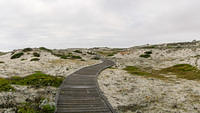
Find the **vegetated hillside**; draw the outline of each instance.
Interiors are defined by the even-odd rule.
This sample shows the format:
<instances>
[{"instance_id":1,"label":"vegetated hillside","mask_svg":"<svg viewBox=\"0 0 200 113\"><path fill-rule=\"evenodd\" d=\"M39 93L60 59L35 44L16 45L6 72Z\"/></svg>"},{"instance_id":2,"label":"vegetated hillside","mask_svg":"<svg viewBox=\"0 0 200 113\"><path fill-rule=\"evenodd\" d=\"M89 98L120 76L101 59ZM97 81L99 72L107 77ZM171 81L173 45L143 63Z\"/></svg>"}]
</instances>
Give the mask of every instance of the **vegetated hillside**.
<instances>
[{"instance_id":1,"label":"vegetated hillside","mask_svg":"<svg viewBox=\"0 0 200 113\"><path fill-rule=\"evenodd\" d=\"M115 61L116 65L102 72L98 80L100 87L114 108L120 113L155 113L159 112L166 113L170 112L193 113L200 113L200 80L200 41L194 41L192 42L187 42L153 45L140 46L129 48L98 48L98 47L87 49L74 48L72 49L56 49L52 50L44 47L36 48L26 48L6 53L0 55L0 112L5 113L11 113L15 112L20 113L28 113L26 112L34 113L38 112L45 113L53 113L55 108L55 96L58 88L64 79L66 77L75 71L83 67L101 62L99 57L109 59Z\"/></svg>"},{"instance_id":2,"label":"vegetated hillside","mask_svg":"<svg viewBox=\"0 0 200 113\"><path fill-rule=\"evenodd\" d=\"M159 112L166 113L170 112L191 113L199 113L200 111L200 71L200 41L194 41L192 42L186 42L165 44L155 45L150 45L140 46L124 49L113 56L112 55L112 60L116 62L116 66L113 67L102 72L99 78L100 87L108 99L114 107L116 109L121 113L135 113L139 112L144 113L155 113Z\"/></svg>"},{"instance_id":3,"label":"vegetated hillside","mask_svg":"<svg viewBox=\"0 0 200 113\"><path fill-rule=\"evenodd\" d=\"M86 49L76 49L54 50L48 49L44 47L39 48L26 48L9 52L0 56L0 113L16 113L14 112L21 113L53 113L55 109L55 98L57 90L60 85L64 79L66 77L77 70L83 67L102 62L98 59L93 59L98 56L90 50Z\"/></svg>"},{"instance_id":4,"label":"vegetated hillside","mask_svg":"<svg viewBox=\"0 0 200 113\"><path fill-rule=\"evenodd\" d=\"M5 55L7 53L3 52L0 52L0 56Z\"/></svg>"}]
</instances>

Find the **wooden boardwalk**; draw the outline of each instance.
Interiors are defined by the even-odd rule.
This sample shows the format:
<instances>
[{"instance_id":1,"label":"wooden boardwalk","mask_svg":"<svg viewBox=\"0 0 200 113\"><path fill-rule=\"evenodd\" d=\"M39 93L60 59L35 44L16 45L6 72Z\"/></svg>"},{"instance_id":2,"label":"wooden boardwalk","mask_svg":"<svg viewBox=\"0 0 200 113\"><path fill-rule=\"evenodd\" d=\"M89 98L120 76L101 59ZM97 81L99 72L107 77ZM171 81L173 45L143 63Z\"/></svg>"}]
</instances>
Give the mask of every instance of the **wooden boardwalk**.
<instances>
[{"instance_id":1,"label":"wooden boardwalk","mask_svg":"<svg viewBox=\"0 0 200 113\"><path fill-rule=\"evenodd\" d=\"M97 81L97 77L101 71L115 64L113 62L108 60L104 60L103 63L83 68L67 77L64 81L60 88L56 101L56 109L55 113L116 113L113 109L109 102L107 100L103 95L99 88Z\"/></svg>"}]
</instances>

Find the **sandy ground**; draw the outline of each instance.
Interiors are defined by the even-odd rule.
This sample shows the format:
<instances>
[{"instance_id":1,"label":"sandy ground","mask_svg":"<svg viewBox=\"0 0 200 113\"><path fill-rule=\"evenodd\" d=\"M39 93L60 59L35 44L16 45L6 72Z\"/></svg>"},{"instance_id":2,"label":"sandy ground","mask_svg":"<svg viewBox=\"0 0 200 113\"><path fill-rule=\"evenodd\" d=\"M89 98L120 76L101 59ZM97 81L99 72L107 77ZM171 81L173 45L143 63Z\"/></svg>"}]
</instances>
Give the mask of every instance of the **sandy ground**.
<instances>
[{"instance_id":1,"label":"sandy ground","mask_svg":"<svg viewBox=\"0 0 200 113\"><path fill-rule=\"evenodd\" d=\"M112 105L118 112L123 113L200 113L200 81L189 80L181 79L177 79L174 75L170 75L170 78L166 80L163 80L155 78L147 78L135 75L131 75L122 69L127 66L137 66L150 69L160 69L172 66L178 64L190 64L199 68L200 68L200 62L199 58L200 54L200 48L181 48L159 49L143 49L131 48L124 52L121 52L113 56L113 61L117 63L114 69L108 69L102 72L98 80L100 87ZM152 51L151 57L147 58L138 57L142 54L147 51Z\"/></svg>"},{"instance_id":2,"label":"sandy ground","mask_svg":"<svg viewBox=\"0 0 200 113\"><path fill-rule=\"evenodd\" d=\"M178 48L174 48L170 49L162 49L164 50L158 49L130 49L124 54L119 53L114 56L114 57L116 61L117 65L123 67L127 65L132 65L144 67L149 67L155 69L165 68L168 67L172 66L176 64L190 64L199 68L200 68L200 48L184 48L176 49ZM149 58L144 58L138 57L143 54L148 51L152 51L151 57Z\"/></svg>"},{"instance_id":3,"label":"sandy ground","mask_svg":"<svg viewBox=\"0 0 200 113\"><path fill-rule=\"evenodd\" d=\"M11 53L5 54L7 55L0 56L0 61L2 61L5 63L1 63L0 66L0 77L6 78L14 76L26 76L31 74L35 72L36 71L41 71L44 73L49 74L55 76L66 76L75 71L83 67L94 64L98 63L100 61L94 60L89 60L83 61L79 60L61 59L60 58L55 56L48 52L42 51L40 51L36 50L38 51L27 52L21 57L17 59L10 59L11 55L12 57ZM37 52L40 53L41 56L39 57L40 61L29 61L33 58L35 58L32 54L33 52ZM22 60L23 58L23 62Z\"/></svg>"},{"instance_id":4,"label":"sandy ground","mask_svg":"<svg viewBox=\"0 0 200 113\"><path fill-rule=\"evenodd\" d=\"M99 77L98 81L102 90L112 105L118 112L123 113L199 113L200 111L200 81L193 81L181 79L165 80L161 80L154 78L146 78L144 77L131 75L124 71L125 70L113 69L108 69L104 71L103 71Z\"/></svg>"},{"instance_id":5,"label":"sandy ground","mask_svg":"<svg viewBox=\"0 0 200 113\"><path fill-rule=\"evenodd\" d=\"M200 48L186 48L158 49L141 49L131 48L124 52L114 55L112 59L116 62L116 66L113 68L107 69L101 73L98 80L100 87L114 108L120 113L200 113L200 81L195 81L182 79L178 79L175 77L170 78L166 80L162 80L154 78L147 78L135 75L130 75L125 71L121 69L127 66L140 66L145 68L158 69L164 68L172 66L176 64L184 64L182 63L190 64L199 68L200 68ZM47 74L55 76L66 76L75 71L81 68L86 66L95 64L101 62L96 60L88 60L84 61L78 60L69 60L71 59L64 60L57 57L48 52L40 51L36 51L41 54L40 61L36 62L31 62L30 59L34 58L31 51L27 53L19 59L10 60L11 53L1 56L0 57L0 61L4 61L6 63L0 63L0 77L8 78L14 76L26 76L35 72L36 71L41 71ZM49 96L51 102L54 102L56 89L49 87L47 89L43 88L37 89L25 86L14 86L19 89L15 92L0 92L0 105L4 105L4 102L14 101L15 104L20 103L29 98L35 97L42 92L45 96ZM152 51L151 58L144 58L138 57L142 54L147 51ZM22 61L21 59L26 59Z\"/></svg>"},{"instance_id":6,"label":"sandy ground","mask_svg":"<svg viewBox=\"0 0 200 113\"><path fill-rule=\"evenodd\" d=\"M84 60L84 61L77 59L78 60L66 59L61 59L57 57L46 51L35 50L30 52L25 52L23 56L17 59L10 59L11 55L11 53L9 53L5 55L0 56L0 61L2 61L5 63L0 63L0 77L3 78L9 78L13 76L19 76L23 77L31 74L35 72L36 71L40 71L46 74L49 74L53 76L62 76L66 77L77 70L78 70L86 66L93 65L101 62L102 61L94 60L90 60L90 58ZM34 101L36 99L41 97L49 100L47 102L54 105L55 103L55 98L58 88L50 87L36 88L29 86L25 86L13 85L13 87L17 90L14 92L0 92L0 113L15 113L16 105L30 101ZM33 58L33 52L41 53L40 54L39 61L29 61Z\"/></svg>"}]
</instances>

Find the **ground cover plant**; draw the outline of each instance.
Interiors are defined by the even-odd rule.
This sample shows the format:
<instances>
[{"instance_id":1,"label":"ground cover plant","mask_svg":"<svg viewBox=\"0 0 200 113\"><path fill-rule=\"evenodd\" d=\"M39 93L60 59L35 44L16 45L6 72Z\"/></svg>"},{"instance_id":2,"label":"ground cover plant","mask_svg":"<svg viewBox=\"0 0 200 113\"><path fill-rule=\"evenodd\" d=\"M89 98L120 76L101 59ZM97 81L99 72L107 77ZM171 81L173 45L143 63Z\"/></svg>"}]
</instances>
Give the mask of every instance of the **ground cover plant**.
<instances>
[{"instance_id":1,"label":"ground cover plant","mask_svg":"<svg viewBox=\"0 0 200 113\"><path fill-rule=\"evenodd\" d=\"M173 66L165 68L164 68L160 70L152 70L147 72L147 71L138 67L134 66L127 66L123 69L125 70L129 73L133 75L135 75L147 77L162 78L162 79L164 78L168 78L162 75L163 74L172 75L176 75L177 78L180 78L190 80L200 80L200 70L196 67L193 66L189 64L178 64Z\"/></svg>"},{"instance_id":2,"label":"ground cover plant","mask_svg":"<svg viewBox=\"0 0 200 113\"><path fill-rule=\"evenodd\" d=\"M0 78L0 92L3 91L14 91L14 88L10 85L28 85L36 87L43 87L47 86L58 87L60 86L64 78L60 77L57 77L45 74L41 72L35 72L35 73L24 77L14 76L10 78L6 79L7 78Z\"/></svg>"},{"instance_id":3,"label":"ground cover plant","mask_svg":"<svg viewBox=\"0 0 200 113\"><path fill-rule=\"evenodd\" d=\"M17 53L11 56L11 59L15 59L19 58L25 54L22 52L18 52L20 53Z\"/></svg>"}]
</instances>

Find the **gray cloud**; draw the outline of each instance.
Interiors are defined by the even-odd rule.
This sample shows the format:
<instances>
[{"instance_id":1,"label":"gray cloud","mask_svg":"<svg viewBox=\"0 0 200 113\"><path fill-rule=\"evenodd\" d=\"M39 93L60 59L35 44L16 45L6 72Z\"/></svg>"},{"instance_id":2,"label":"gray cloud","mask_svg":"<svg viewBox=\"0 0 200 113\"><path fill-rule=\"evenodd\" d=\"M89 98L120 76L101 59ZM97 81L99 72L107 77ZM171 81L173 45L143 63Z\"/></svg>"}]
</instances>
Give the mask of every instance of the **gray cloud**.
<instances>
[{"instance_id":1,"label":"gray cloud","mask_svg":"<svg viewBox=\"0 0 200 113\"><path fill-rule=\"evenodd\" d=\"M163 1L159 0L27 0L0 0L0 50L10 50L18 48L31 47L36 47L45 46L51 48L87 47L101 46L118 47L129 47L131 46L149 43L157 43L179 41L190 41L194 39L200 40L200 11L200 1L198 0L167 0Z\"/></svg>"}]
</instances>

